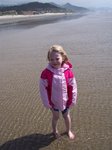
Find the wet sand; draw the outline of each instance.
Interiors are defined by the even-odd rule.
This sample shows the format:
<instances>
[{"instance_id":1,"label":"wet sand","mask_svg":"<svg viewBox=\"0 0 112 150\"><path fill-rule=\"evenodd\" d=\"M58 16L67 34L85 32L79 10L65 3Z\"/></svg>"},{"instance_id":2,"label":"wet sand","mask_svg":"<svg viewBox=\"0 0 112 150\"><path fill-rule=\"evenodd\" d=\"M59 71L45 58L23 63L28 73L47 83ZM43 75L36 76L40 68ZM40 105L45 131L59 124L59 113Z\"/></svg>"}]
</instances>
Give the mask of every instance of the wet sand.
<instances>
[{"instance_id":1,"label":"wet sand","mask_svg":"<svg viewBox=\"0 0 112 150\"><path fill-rule=\"evenodd\" d=\"M66 13L44 13L44 14L30 15L8 15L0 16L0 24L9 24L17 22L20 22L25 21L23 22L29 21L33 21L38 20L36 21L41 20L45 20L46 18L50 18L50 19L54 17L54 18L57 17L61 17L67 15L72 15L72 13L64 14Z\"/></svg>"},{"instance_id":2,"label":"wet sand","mask_svg":"<svg viewBox=\"0 0 112 150\"><path fill-rule=\"evenodd\" d=\"M57 22L57 23L44 24L40 26L35 25L29 28L18 28L18 26L13 29L13 27L6 30L0 30L0 138L1 150L37 150L41 149L50 150L54 150L58 149L63 150L67 149L68 150L108 150L112 149L112 29L112 13L94 13L89 15L79 18L73 20ZM71 109L72 124L72 128L76 136L75 140L71 141L68 138L64 133L65 128L62 116L60 115L60 119L58 125L59 130L62 135L60 139L54 139L51 134L51 115L50 111L45 109L42 104L40 98L38 86L38 82L41 71L47 65L46 57L47 51L52 44L60 44L65 48L72 63L73 64L78 86L78 101L76 106Z\"/></svg>"},{"instance_id":3,"label":"wet sand","mask_svg":"<svg viewBox=\"0 0 112 150\"><path fill-rule=\"evenodd\" d=\"M0 16L0 30L15 28L17 29L18 28L22 28L20 29L26 28L24 29L29 28L36 27L40 25L48 24L57 22L61 21L66 20L76 19L86 15L86 13L46 13L46 14L30 15L20 15L10 16L12 15L6 16Z\"/></svg>"}]
</instances>

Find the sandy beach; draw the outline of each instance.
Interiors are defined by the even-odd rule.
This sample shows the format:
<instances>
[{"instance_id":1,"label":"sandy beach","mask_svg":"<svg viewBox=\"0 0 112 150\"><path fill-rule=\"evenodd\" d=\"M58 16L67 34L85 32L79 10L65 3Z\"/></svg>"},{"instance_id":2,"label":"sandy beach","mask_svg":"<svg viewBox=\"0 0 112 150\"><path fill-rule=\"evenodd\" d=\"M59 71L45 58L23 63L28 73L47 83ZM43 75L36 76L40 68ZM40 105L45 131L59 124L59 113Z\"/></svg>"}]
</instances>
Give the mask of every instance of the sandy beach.
<instances>
[{"instance_id":1,"label":"sandy beach","mask_svg":"<svg viewBox=\"0 0 112 150\"><path fill-rule=\"evenodd\" d=\"M45 24L38 26L37 23L20 27L12 24L6 31L5 27L0 28L0 145L1 143L0 150L48 150L88 150L112 150L112 12L99 13L95 12L76 19L58 21L54 23ZM58 123L59 132L61 133L61 137L58 139L54 139L51 133L51 115L50 110L46 110L43 106L40 98L38 86L40 74L43 69L47 64L46 55L49 47L54 44L60 44L66 49L68 56L73 65L73 70L74 70L78 86L78 101L76 106L71 109L72 124L72 128L76 136L76 138L72 141L69 140L66 134L64 134L65 128L62 116L60 113L60 119Z\"/></svg>"}]
</instances>

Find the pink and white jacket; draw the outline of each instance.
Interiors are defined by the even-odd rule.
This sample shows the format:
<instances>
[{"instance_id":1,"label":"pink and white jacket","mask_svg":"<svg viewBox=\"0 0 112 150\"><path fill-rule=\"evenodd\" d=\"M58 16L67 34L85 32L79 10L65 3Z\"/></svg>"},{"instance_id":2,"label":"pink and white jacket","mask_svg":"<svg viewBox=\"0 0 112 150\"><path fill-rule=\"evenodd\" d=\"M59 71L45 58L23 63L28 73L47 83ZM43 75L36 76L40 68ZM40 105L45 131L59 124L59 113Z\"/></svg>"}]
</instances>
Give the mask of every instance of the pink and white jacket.
<instances>
[{"instance_id":1,"label":"pink and white jacket","mask_svg":"<svg viewBox=\"0 0 112 150\"><path fill-rule=\"evenodd\" d=\"M75 104L76 104L77 96L77 86L75 78L71 69L72 65L69 63L62 65L62 68L56 69L54 68L49 64L46 69L42 72L40 79L40 86L39 84L41 98L43 103L45 107L50 108L55 108L61 110L59 111L63 111L66 107L69 107Z\"/></svg>"}]
</instances>

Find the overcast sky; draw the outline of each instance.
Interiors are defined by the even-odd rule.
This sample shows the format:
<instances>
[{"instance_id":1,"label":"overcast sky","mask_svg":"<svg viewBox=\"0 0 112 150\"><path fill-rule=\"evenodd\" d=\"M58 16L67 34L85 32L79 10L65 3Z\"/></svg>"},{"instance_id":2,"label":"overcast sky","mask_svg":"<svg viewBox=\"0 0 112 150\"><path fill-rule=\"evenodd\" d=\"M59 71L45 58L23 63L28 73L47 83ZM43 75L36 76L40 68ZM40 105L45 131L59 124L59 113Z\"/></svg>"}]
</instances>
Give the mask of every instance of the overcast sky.
<instances>
[{"instance_id":1,"label":"overcast sky","mask_svg":"<svg viewBox=\"0 0 112 150\"><path fill-rule=\"evenodd\" d=\"M86 7L112 7L112 0L0 0L0 5L3 4L3 5L6 4L17 4L23 2L21 3L26 2L36 1L41 2L54 2L58 4L63 4L68 2L74 5Z\"/></svg>"}]
</instances>

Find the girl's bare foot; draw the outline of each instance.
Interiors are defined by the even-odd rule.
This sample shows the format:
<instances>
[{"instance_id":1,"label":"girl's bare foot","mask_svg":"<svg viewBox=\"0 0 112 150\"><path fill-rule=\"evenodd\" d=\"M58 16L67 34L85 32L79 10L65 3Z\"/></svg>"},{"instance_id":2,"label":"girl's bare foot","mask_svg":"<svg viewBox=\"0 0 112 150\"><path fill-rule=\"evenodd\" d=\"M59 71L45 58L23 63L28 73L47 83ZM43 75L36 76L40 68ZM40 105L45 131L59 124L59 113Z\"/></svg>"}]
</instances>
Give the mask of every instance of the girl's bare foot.
<instances>
[{"instance_id":1,"label":"girl's bare foot","mask_svg":"<svg viewBox=\"0 0 112 150\"><path fill-rule=\"evenodd\" d=\"M73 140L75 137L75 135L70 131L69 130L68 135L69 139Z\"/></svg>"}]
</instances>

